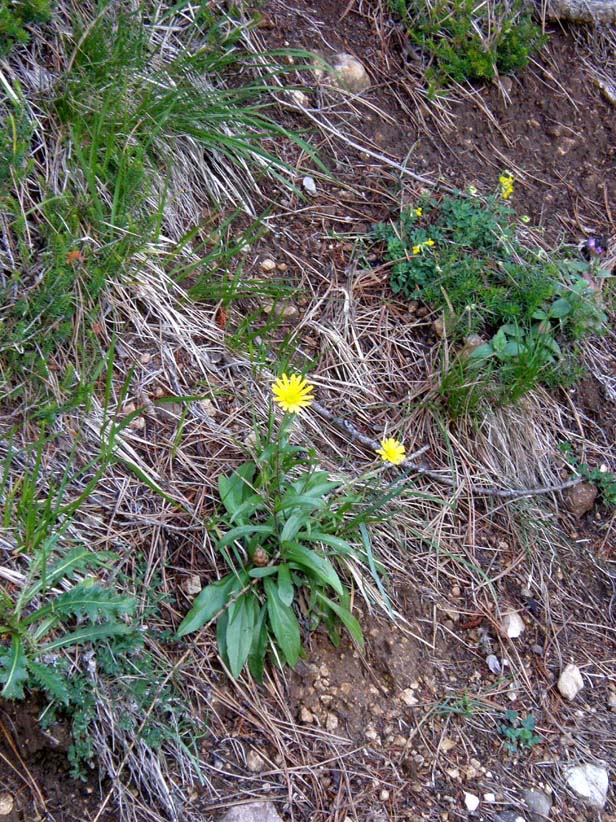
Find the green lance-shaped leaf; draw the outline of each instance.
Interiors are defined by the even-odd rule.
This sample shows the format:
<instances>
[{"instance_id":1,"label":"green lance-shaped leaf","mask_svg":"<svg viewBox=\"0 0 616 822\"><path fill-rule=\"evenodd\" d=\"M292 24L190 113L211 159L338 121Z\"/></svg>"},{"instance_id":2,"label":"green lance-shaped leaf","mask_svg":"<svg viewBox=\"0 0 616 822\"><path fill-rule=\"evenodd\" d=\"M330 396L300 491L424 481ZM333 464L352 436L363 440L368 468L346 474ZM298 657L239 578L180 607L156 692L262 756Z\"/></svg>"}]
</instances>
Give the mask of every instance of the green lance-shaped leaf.
<instances>
[{"instance_id":1,"label":"green lance-shaped leaf","mask_svg":"<svg viewBox=\"0 0 616 822\"><path fill-rule=\"evenodd\" d=\"M253 633L253 641L248 659L248 664L250 672L257 682L262 682L263 678L264 664L268 638L267 629L267 608L264 604L260 609Z\"/></svg>"},{"instance_id":2,"label":"green lance-shaped leaf","mask_svg":"<svg viewBox=\"0 0 616 822\"><path fill-rule=\"evenodd\" d=\"M252 487L252 481L255 475L256 467L253 462L247 462L242 465L229 476L220 475L218 483L220 498L227 512L233 517L246 499L254 493Z\"/></svg>"},{"instance_id":3,"label":"green lance-shaped leaf","mask_svg":"<svg viewBox=\"0 0 616 822\"><path fill-rule=\"evenodd\" d=\"M335 613L348 630L351 636L359 645L363 647L364 643L363 633L360 624L352 615L349 610L328 598L319 591L315 591L316 597Z\"/></svg>"},{"instance_id":4,"label":"green lance-shaped leaf","mask_svg":"<svg viewBox=\"0 0 616 822\"><path fill-rule=\"evenodd\" d=\"M284 604L280 598L277 583L269 576L264 581L267 603L269 622L276 641L287 663L292 667L296 666L301 650L301 639L298 621L291 607Z\"/></svg>"},{"instance_id":5,"label":"green lance-shaped leaf","mask_svg":"<svg viewBox=\"0 0 616 822\"><path fill-rule=\"evenodd\" d=\"M216 615L222 611L230 597L237 581L233 575L229 575L221 580L209 585L200 592L195 600L191 609L185 617L179 627L177 633L178 638L198 630L213 619Z\"/></svg>"},{"instance_id":6,"label":"green lance-shaped leaf","mask_svg":"<svg viewBox=\"0 0 616 822\"><path fill-rule=\"evenodd\" d=\"M305 524L308 520L310 516L310 511L296 511L288 518L284 525L279 538L281 544L285 544L293 540L298 532Z\"/></svg>"},{"instance_id":7,"label":"green lance-shaped leaf","mask_svg":"<svg viewBox=\"0 0 616 822\"><path fill-rule=\"evenodd\" d=\"M227 657L231 674L235 679L239 676L249 655L253 641L253 635L258 614L258 604L252 592L247 592L232 604L229 609L226 633L226 641Z\"/></svg>"},{"instance_id":8,"label":"green lance-shaped leaf","mask_svg":"<svg viewBox=\"0 0 616 822\"><path fill-rule=\"evenodd\" d=\"M286 606L291 606L294 598L294 588L290 572L288 565L285 564L278 566L278 591L280 599Z\"/></svg>"},{"instance_id":9,"label":"green lance-shaped leaf","mask_svg":"<svg viewBox=\"0 0 616 822\"><path fill-rule=\"evenodd\" d=\"M325 557L320 555L313 550L302 545L293 543L285 549L285 555L287 560L292 562L315 575L326 584L333 588L340 595L342 595L343 589L342 584L331 562Z\"/></svg>"},{"instance_id":10,"label":"green lance-shaped leaf","mask_svg":"<svg viewBox=\"0 0 616 822\"><path fill-rule=\"evenodd\" d=\"M300 533L298 538L304 541L321 542L335 549L336 553L344 556L353 554L354 550L346 540L336 536L313 530L309 533L305 532Z\"/></svg>"},{"instance_id":11,"label":"green lance-shaped leaf","mask_svg":"<svg viewBox=\"0 0 616 822\"><path fill-rule=\"evenodd\" d=\"M217 542L218 548L223 548L239 539L256 534L261 534L265 536L271 536L274 532L274 525L257 525L247 524L238 526L232 529Z\"/></svg>"}]
</instances>

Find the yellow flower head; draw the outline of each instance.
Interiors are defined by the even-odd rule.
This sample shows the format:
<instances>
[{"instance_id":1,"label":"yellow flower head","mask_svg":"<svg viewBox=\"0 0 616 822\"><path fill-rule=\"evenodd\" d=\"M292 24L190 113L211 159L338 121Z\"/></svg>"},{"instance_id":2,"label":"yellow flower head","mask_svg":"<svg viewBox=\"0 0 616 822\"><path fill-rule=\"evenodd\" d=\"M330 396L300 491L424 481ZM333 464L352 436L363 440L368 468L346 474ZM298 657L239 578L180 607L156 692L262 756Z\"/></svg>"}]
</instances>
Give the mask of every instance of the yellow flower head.
<instances>
[{"instance_id":1,"label":"yellow flower head","mask_svg":"<svg viewBox=\"0 0 616 822\"><path fill-rule=\"evenodd\" d=\"M314 399L312 395L314 388L305 378L297 374L293 374L289 377L285 372L272 384L272 391L274 400L285 412L296 413L303 408L310 406Z\"/></svg>"},{"instance_id":2,"label":"yellow flower head","mask_svg":"<svg viewBox=\"0 0 616 822\"><path fill-rule=\"evenodd\" d=\"M386 438L381 441L381 449L376 449L376 453L381 457L384 462L388 462L398 466L400 464L405 460L406 452L405 446L395 439L393 438Z\"/></svg>"},{"instance_id":3,"label":"yellow flower head","mask_svg":"<svg viewBox=\"0 0 616 822\"><path fill-rule=\"evenodd\" d=\"M510 172L506 171L501 174L499 178L499 182L501 187L501 195L504 199L508 199L513 192L514 188L514 177Z\"/></svg>"},{"instance_id":4,"label":"yellow flower head","mask_svg":"<svg viewBox=\"0 0 616 822\"><path fill-rule=\"evenodd\" d=\"M421 207L417 207L414 212L416 216L421 217L423 214L423 210Z\"/></svg>"},{"instance_id":5,"label":"yellow flower head","mask_svg":"<svg viewBox=\"0 0 616 822\"><path fill-rule=\"evenodd\" d=\"M422 248L421 245L414 245L412 251L413 249L413 254L416 255L420 253Z\"/></svg>"},{"instance_id":6,"label":"yellow flower head","mask_svg":"<svg viewBox=\"0 0 616 822\"><path fill-rule=\"evenodd\" d=\"M435 241L433 239L429 238L425 243L426 246L431 247L435 245Z\"/></svg>"}]
</instances>

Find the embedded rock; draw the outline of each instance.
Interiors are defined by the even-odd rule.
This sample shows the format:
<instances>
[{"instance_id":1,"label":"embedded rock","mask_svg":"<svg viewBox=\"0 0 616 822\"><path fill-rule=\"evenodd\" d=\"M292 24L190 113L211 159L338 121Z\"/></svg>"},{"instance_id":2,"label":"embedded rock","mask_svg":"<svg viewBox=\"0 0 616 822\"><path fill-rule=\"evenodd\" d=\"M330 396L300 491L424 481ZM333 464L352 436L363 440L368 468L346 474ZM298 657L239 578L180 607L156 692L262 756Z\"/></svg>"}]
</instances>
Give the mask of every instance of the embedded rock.
<instances>
[{"instance_id":1,"label":"embedded rock","mask_svg":"<svg viewBox=\"0 0 616 822\"><path fill-rule=\"evenodd\" d=\"M317 81L330 81L340 89L355 93L362 92L370 86L370 79L362 63L355 56L345 53L339 53L332 58L330 63L322 59L318 59L318 67L314 70Z\"/></svg>"},{"instance_id":2,"label":"embedded rock","mask_svg":"<svg viewBox=\"0 0 616 822\"><path fill-rule=\"evenodd\" d=\"M256 801L231 807L224 815L220 817L220 822L282 822L281 818L276 811L275 807L271 801L260 802Z\"/></svg>"},{"instance_id":3,"label":"embedded rock","mask_svg":"<svg viewBox=\"0 0 616 822\"><path fill-rule=\"evenodd\" d=\"M524 802L534 822L549 818L552 805L552 801L551 797L542 791L535 789L525 789L522 794Z\"/></svg>"},{"instance_id":4,"label":"embedded rock","mask_svg":"<svg viewBox=\"0 0 616 822\"><path fill-rule=\"evenodd\" d=\"M566 774L566 782L571 789L588 804L597 809L603 809L606 803L609 784L609 776L606 767L588 763L569 768Z\"/></svg>"},{"instance_id":5,"label":"embedded rock","mask_svg":"<svg viewBox=\"0 0 616 822\"><path fill-rule=\"evenodd\" d=\"M563 495L569 509L574 515L578 519L593 509L598 492L598 488L593 484L588 482L582 482L566 490Z\"/></svg>"},{"instance_id":6,"label":"embedded rock","mask_svg":"<svg viewBox=\"0 0 616 822\"><path fill-rule=\"evenodd\" d=\"M616 24L616 0L548 0L546 11L549 18L556 19L565 19L576 22L607 25Z\"/></svg>"}]
</instances>

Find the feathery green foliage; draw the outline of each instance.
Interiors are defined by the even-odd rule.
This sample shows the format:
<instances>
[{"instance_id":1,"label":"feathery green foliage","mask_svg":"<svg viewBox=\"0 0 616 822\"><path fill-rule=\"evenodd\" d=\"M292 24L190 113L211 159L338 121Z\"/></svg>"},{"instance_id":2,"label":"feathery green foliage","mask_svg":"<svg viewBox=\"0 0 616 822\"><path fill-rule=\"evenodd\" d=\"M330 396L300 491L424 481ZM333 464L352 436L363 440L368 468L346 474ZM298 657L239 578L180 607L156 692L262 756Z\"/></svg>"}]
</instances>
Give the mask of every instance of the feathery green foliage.
<instances>
[{"instance_id":1,"label":"feathery green foliage","mask_svg":"<svg viewBox=\"0 0 616 822\"><path fill-rule=\"evenodd\" d=\"M472 0L436 0L430 3L417 0L390 0L393 9L405 26L411 44L421 50L428 62L426 74L430 96L436 94L441 88L454 82L487 82L499 74L517 73L525 68L531 55L547 42L547 38L533 20L528 8L521 0L498 0L489 3Z\"/></svg>"}]
</instances>

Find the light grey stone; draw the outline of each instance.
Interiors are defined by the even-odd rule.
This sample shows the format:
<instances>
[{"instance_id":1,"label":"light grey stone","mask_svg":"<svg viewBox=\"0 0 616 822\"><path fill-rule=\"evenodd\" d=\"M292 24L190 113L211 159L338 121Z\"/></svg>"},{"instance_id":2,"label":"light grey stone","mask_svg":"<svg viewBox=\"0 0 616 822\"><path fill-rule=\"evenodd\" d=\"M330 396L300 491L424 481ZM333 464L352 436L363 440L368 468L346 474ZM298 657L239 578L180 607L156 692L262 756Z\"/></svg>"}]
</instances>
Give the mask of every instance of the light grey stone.
<instances>
[{"instance_id":1,"label":"light grey stone","mask_svg":"<svg viewBox=\"0 0 616 822\"><path fill-rule=\"evenodd\" d=\"M524 623L519 613L514 610L510 610L505 612L502 618L501 626L505 634L512 639L518 638L524 631L525 627Z\"/></svg>"},{"instance_id":2,"label":"light grey stone","mask_svg":"<svg viewBox=\"0 0 616 822\"><path fill-rule=\"evenodd\" d=\"M494 818L494 822L527 822L527 818L518 811L510 810L505 810L497 814Z\"/></svg>"},{"instance_id":3,"label":"light grey stone","mask_svg":"<svg viewBox=\"0 0 616 822\"><path fill-rule=\"evenodd\" d=\"M522 795L526 806L531 816L533 822L540 822L545 819L549 818L552 805L552 801L551 797L542 791L535 789L525 789Z\"/></svg>"},{"instance_id":4,"label":"light grey stone","mask_svg":"<svg viewBox=\"0 0 616 822\"><path fill-rule=\"evenodd\" d=\"M579 668L573 664L568 664L561 673L557 685L559 691L563 697L570 701L574 699L577 695L584 687L584 683Z\"/></svg>"},{"instance_id":5,"label":"light grey stone","mask_svg":"<svg viewBox=\"0 0 616 822\"><path fill-rule=\"evenodd\" d=\"M569 768L566 773L566 782L571 789L588 804L597 809L602 809L606 804L609 785L609 776L606 766L588 763Z\"/></svg>"},{"instance_id":6,"label":"light grey stone","mask_svg":"<svg viewBox=\"0 0 616 822\"><path fill-rule=\"evenodd\" d=\"M264 802L257 801L249 803L236 805L227 810L225 814L220 818L220 822L282 822L281 818L278 814L273 803L268 801Z\"/></svg>"}]
</instances>

